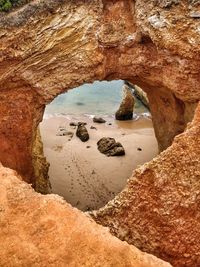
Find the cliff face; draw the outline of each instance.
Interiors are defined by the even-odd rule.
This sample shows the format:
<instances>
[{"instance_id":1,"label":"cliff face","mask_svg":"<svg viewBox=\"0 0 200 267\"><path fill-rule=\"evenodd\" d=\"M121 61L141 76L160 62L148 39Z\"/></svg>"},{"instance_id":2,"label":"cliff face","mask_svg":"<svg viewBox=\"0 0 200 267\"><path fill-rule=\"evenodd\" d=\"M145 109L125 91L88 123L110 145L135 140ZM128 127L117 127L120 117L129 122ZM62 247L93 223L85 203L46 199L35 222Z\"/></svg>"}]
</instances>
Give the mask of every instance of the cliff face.
<instances>
[{"instance_id":1,"label":"cliff face","mask_svg":"<svg viewBox=\"0 0 200 267\"><path fill-rule=\"evenodd\" d=\"M34 192L29 185L24 182L20 181L20 177L13 171L4 168L0 165L0 243L4 245L0 248L0 265L5 267L16 266L100 266L112 266L121 267L125 266L144 267L170 267L171 265L160 260L155 257L142 252L136 248L127 244L112 236L106 228L98 225L88 217L76 209L74 209L60 197L55 195L44 196Z\"/></svg>"},{"instance_id":2,"label":"cliff face","mask_svg":"<svg viewBox=\"0 0 200 267\"><path fill-rule=\"evenodd\" d=\"M187 130L182 134L176 137L171 147L170 147L153 160L134 171L125 188L113 201L109 202L106 206L92 214L96 221L105 226L108 226L113 234L143 250L158 256L172 263L173 266L181 267L190 266L200 266L200 257L199 253L200 249L200 209L200 182L199 178L200 174L200 104L196 111L195 117L192 123L188 125Z\"/></svg>"},{"instance_id":3,"label":"cliff face","mask_svg":"<svg viewBox=\"0 0 200 267\"><path fill-rule=\"evenodd\" d=\"M177 134L182 133L188 122L192 120L195 108L200 98L200 24L199 19L200 5L199 1L132 0L113 0L41 1L34 1L20 9L7 15L0 15L0 160L4 166L17 170L26 182L31 183L37 188L37 182L46 166L42 155L38 155L37 161L34 148L37 127L42 118L45 106L59 94L86 82L107 79L123 79L139 86L147 93L156 135L160 150L164 150L170 145ZM123 192L110 204L95 214L96 220L110 227L111 231L121 238L145 250L169 260L176 266L199 266L199 202L199 152L199 110L194 121L184 134L175 139L174 144L154 160L136 171ZM48 191L48 181L44 175L42 191Z\"/></svg>"},{"instance_id":4,"label":"cliff face","mask_svg":"<svg viewBox=\"0 0 200 267\"><path fill-rule=\"evenodd\" d=\"M2 145L0 153L0 159L4 165L15 169L29 182L35 183L36 177L32 164L33 141L38 124L42 117L45 105L59 94L83 83L106 79L125 79L137 84L147 92L153 117L154 126L160 149L164 149L170 145L175 135L183 131L188 121L194 115L188 116L188 106L194 106L199 98L200 69L199 52L200 48L199 19L195 19L194 14L199 10L199 5L188 1L181 1L176 5L171 1L99 1L55 1L49 0L47 1L34 1L20 9L7 15L0 15L0 97L0 118L0 140ZM16 142L19 137L20 142Z\"/></svg>"}]
</instances>

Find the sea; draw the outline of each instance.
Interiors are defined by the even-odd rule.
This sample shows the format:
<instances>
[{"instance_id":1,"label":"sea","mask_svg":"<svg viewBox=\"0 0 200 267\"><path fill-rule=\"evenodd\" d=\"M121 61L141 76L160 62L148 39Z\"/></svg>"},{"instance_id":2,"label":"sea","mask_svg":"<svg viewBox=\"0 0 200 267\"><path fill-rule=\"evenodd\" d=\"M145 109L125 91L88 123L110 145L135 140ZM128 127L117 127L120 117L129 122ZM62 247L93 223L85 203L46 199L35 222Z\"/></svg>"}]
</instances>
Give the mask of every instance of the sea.
<instances>
[{"instance_id":1,"label":"sea","mask_svg":"<svg viewBox=\"0 0 200 267\"><path fill-rule=\"evenodd\" d=\"M45 111L44 118L47 118L53 116L71 116L69 115L78 116L113 116L119 107L123 97L123 90L124 80L114 80L112 81L96 81L91 84L85 84L78 87L70 90L66 93L62 94L58 96L46 107ZM136 99L134 112L136 117L139 116L149 116L149 112L147 108L137 99Z\"/></svg>"}]
</instances>

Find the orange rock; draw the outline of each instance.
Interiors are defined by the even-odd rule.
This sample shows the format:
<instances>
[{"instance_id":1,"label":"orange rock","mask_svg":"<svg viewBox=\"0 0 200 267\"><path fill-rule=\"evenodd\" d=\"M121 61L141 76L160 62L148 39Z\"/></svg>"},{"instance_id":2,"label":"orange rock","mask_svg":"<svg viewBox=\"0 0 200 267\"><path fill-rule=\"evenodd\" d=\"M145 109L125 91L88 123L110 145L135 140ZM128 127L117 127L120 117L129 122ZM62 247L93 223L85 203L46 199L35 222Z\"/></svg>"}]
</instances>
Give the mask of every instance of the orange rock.
<instances>
[{"instance_id":1,"label":"orange rock","mask_svg":"<svg viewBox=\"0 0 200 267\"><path fill-rule=\"evenodd\" d=\"M160 151L169 148L154 160L135 171L126 188L115 200L96 213L96 220L109 227L114 234L144 250L168 260L176 266L200 267L199 182L200 170L199 161L200 141L199 110L193 122L182 135L177 136L173 144L170 148L176 134L181 134L193 117L195 108L200 98L200 37L199 18L190 15L199 13L198 1L112 0L65 1L45 0L47 1L34 1L10 14L0 15L0 161L5 166L17 170L24 180L43 192L48 192L49 186L47 174L48 166L42 154L41 142L37 142L37 127L42 118L45 106L59 94L84 83L107 79L124 79L141 87L147 94ZM125 261L127 267L135 259L132 253L132 248L116 239L96 237L95 242L91 241L97 231L103 231L87 219L88 225L87 231L72 232L73 239L62 238L73 229L84 228L86 217L79 212L72 209L54 196L40 196L35 193L25 184L13 178L7 179L3 170L1 180L2 186L0 198L3 204L1 215L1 240L2 266L22 265L53 264L62 265L62 260L70 258L72 266L77 264L72 262L86 258L94 265L98 257L99 265L103 265L103 260L110 260L115 267ZM74 219L75 212L81 216L81 222ZM66 222L66 213L72 214L71 221ZM105 249L112 245L113 241L118 249ZM101 257L102 253L108 253L112 256ZM100 250L97 242L104 242ZM131 256L124 256L127 248ZM39 149L34 148L39 143ZM57 218L62 218L58 224ZM91 239L85 239L91 234ZM99 255L93 258L89 255ZM121 246L127 247L122 251Z\"/></svg>"},{"instance_id":2,"label":"orange rock","mask_svg":"<svg viewBox=\"0 0 200 267\"><path fill-rule=\"evenodd\" d=\"M110 231L119 238L132 244L144 251L147 251L169 262L174 266L181 267L196 267L200 266L200 257L199 253L200 249L200 213L199 209L200 201L200 152L200 104L198 105L193 122L189 126L184 133L176 137L171 147L170 147L150 162L135 170L126 187L114 200L109 202L105 207L93 213L93 217L99 223L110 228Z\"/></svg>"},{"instance_id":3,"label":"orange rock","mask_svg":"<svg viewBox=\"0 0 200 267\"><path fill-rule=\"evenodd\" d=\"M17 170L24 179L40 191L45 192L45 187L37 186L38 174L46 175L45 162L39 162L43 155L33 156L37 127L42 118L45 106L59 94L84 83L96 80L111 79L125 79L139 86L147 93L157 139L161 151L167 148L172 142L174 137L185 129L187 122L192 120L195 105L200 98L199 86L200 82L200 49L199 20L189 16L190 12L196 12L198 8L194 3L189 5L187 1L180 1L178 5L171 4L166 8L166 1L142 0L138 2L127 0L108 1L102 0L74 1L60 1L48 0L44 1L34 1L8 14L0 14L0 125L0 161L7 167ZM48 192L48 182L46 182L46 192ZM45 177L41 183L45 186Z\"/></svg>"},{"instance_id":4,"label":"orange rock","mask_svg":"<svg viewBox=\"0 0 200 267\"><path fill-rule=\"evenodd\" d=\"M144 253L111 235L107 229L98 225L90 218L81 212L67 204L62 198L56 195L49 195L45 196L37 193L27 184L21 181L14 171L0 167L0 242L1 246L0 251L0 266L8 267L29 266L89 266L93 267L97 266L134 267L170 267L170 265L155 257Z\"/></svg>"}]
</instances>

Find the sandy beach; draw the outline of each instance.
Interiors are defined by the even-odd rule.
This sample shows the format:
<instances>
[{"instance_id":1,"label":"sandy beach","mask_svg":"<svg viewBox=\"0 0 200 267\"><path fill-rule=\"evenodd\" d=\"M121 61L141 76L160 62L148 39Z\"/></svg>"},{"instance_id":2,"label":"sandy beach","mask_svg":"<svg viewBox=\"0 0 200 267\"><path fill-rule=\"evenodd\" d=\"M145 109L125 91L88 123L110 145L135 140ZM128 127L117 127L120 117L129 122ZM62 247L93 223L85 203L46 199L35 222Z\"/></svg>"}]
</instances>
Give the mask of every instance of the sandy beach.
<instances>
[{"instance_id":1,"label":"sandy beach","mask_svg":"<svg viewBox=\"0 0 200 267\"><path fill-rule=\"evenodd\" d=\"M106 124L93 123L92 118L84 116L75 117L71 116L63 117L52 116L44 119L40 126L41 133L44 146L44 152L50 165L49 174L53 192L62 196L71 204L82 210L86 210L97 209L105 204L124 188L126 182L136 167L152 159L158 152L157 145L151 119L142 117L137 120L127 121L117 121L110 117L106 117ZM126 152L126 156L116 157L108 157L98 151L96 142L103 137L113 137L124 146ZM87 123L87 127L90 137L89 141L85 143L81 142L75 133L76 129L68 124L73 121L76 122L82 121ZM59 127L63 127L75 134L71 140L69 136L57 136ZM97 129L90 129L91 125Z\"/></svg>"}]
</instances>

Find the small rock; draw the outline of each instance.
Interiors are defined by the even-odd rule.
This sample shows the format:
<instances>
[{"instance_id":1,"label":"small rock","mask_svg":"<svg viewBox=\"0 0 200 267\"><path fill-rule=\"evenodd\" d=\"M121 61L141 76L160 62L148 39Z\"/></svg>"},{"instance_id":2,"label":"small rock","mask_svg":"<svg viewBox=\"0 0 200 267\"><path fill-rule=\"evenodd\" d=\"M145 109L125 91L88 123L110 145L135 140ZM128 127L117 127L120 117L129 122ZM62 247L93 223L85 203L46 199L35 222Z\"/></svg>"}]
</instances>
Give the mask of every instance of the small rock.
<instances>
[{"instance_id":1,"label":"small rock","mask_svg":"<svg viewBox=\"0 0 200 267\"><path fill-rule=\"evenodd\" d=\"M142 149L141 148L137 148L138 151L142 151Z\"/></svg>"},{"instance_id":2,"label":"small rock","mask_svg":"<svg viewBox=\"0 0 200 267\"><path fill-rule=\"evenodd\" d=\"M89 140L89 135L87 130L84 124L79 123L78 126L76 133L76 136L79 137L82 142L85 142Z\"/></svg>"},{"instance_id":3,"label":"small rock","mask_svg":"<svg viewBox=\"0 0 200 267\"><path fill-rule=\"evenodd\" d=\"M121 143L117 142L116 142L114 138L108 138L104 137L97 142L98 150L102 153L108 156L120 156L125 155L125 151Z\"/></svg>"},{"instance_id":4,"label":"small rock","mask_svg":"<svg viewBox=\"0 0 200 267\"><path fill-rule=\"evenodd\" d=\"M67 131L67 135L71 137L72 138L74 134L73 132Z\"/></svg>"},{"instance_id":5,"label":"small rock","mask_svg":"<svg viewBox=\"0 0 200 267\"><path fill-rule=\"evenodd\" d=\"M108 123L108 125L112 125L112 123Z\"/></svg>"},{"instance_id":6,"label":"small rock","mask_svg":"<svg viewBox=\"0 0 200 267\"><path fill-rule=\"evenodd\" d=\"M74 127L78 126L78 123L74 122L69 122L71 123L68 125L72 126L76 126Z\"/></svg>"},{"instance_id":7,"label":"small rock","mask_svg":"<svg viewBox=\"0 0 200 267\"><path fill-rule=\"evenodd\" d=\"M87 149L91 148L91 146L86 146Z\"/></svg>"},{"instance_id":8,"label":"small rock","mask_svg":"<svg viewBox=\"0 0 200 267\"><path fill-rule=\"evenodd\" d=\"M106 122L103 118L95 116L93 119L93 122L98 123L105 123Z\"/></svg>"},{"instance_id":9,"label":"small rock","mask_svg":"<svg viewBox=\"0 0 200 267\"><path fill-rule=\"evenodd\" d=\"M93 126L91 126L90 129L94 129L97 130L97 128Z\"/></svg>"},{"instance_id":10,"label":"small rock","mask_svg":"<svg viewBox=\"0 0 200 267\"><path fill-rule=\"evenodd\" d=\"M57 130L56 136L66 136L68 131L64 128L63 127L59 127L58 132Z\"/></svg>"}]
</instances>

